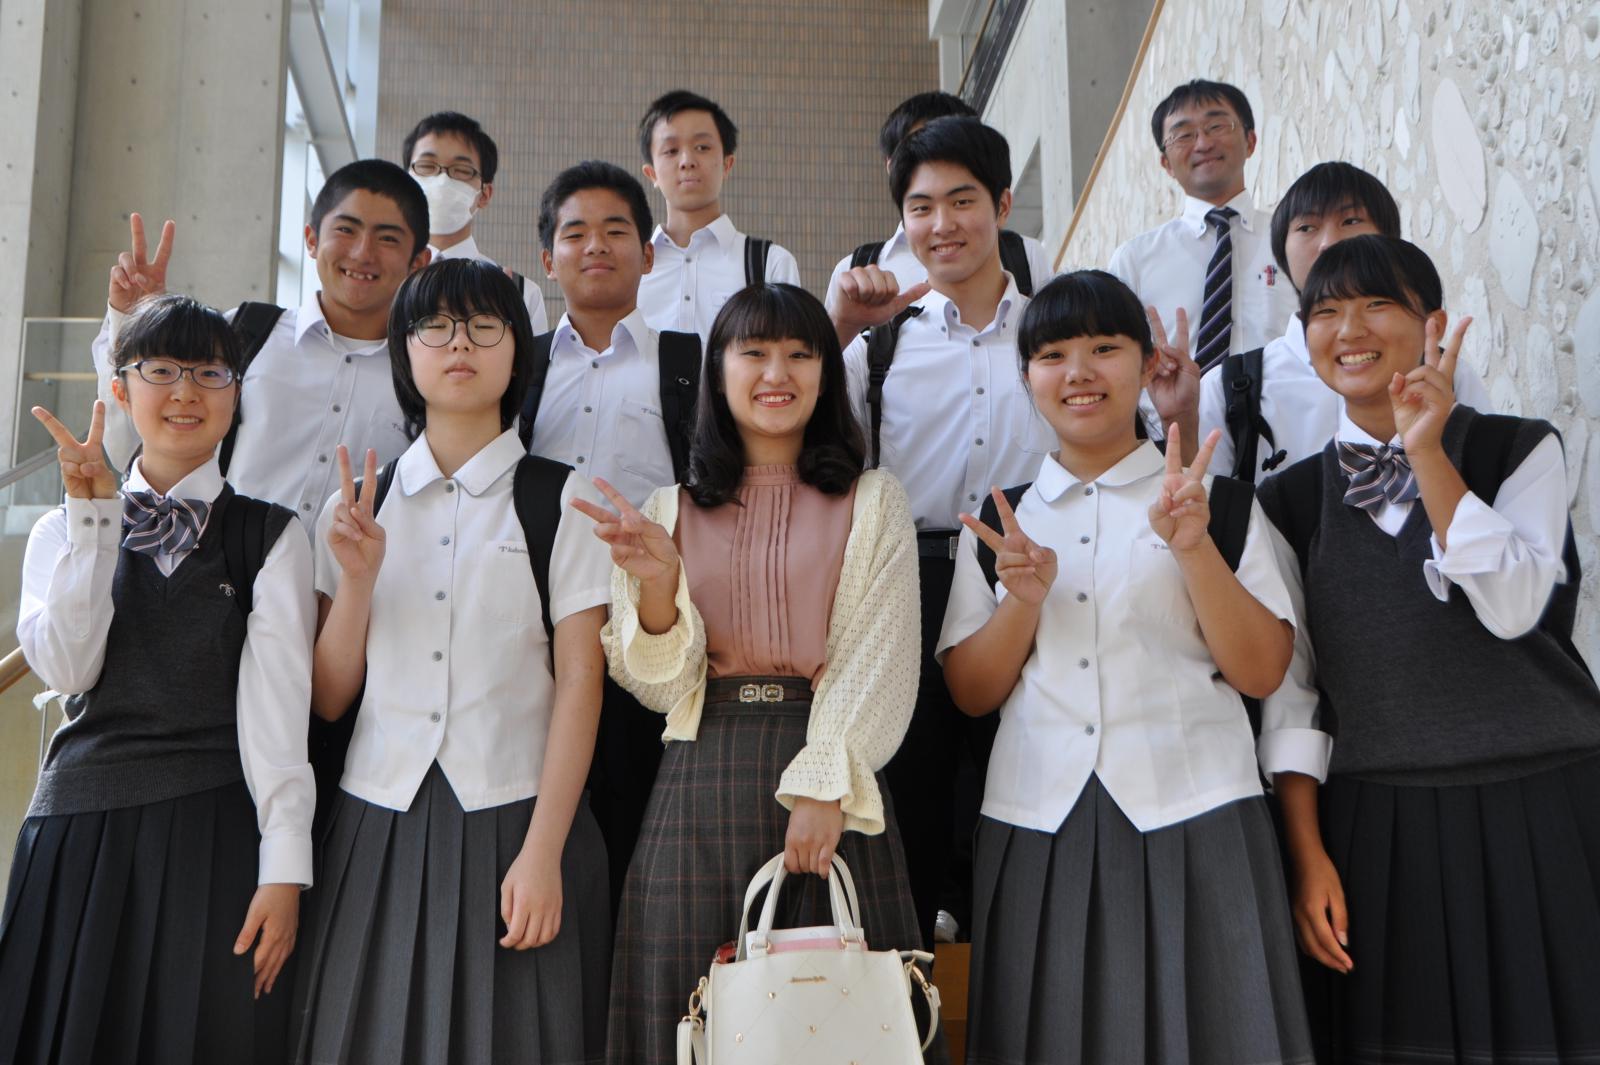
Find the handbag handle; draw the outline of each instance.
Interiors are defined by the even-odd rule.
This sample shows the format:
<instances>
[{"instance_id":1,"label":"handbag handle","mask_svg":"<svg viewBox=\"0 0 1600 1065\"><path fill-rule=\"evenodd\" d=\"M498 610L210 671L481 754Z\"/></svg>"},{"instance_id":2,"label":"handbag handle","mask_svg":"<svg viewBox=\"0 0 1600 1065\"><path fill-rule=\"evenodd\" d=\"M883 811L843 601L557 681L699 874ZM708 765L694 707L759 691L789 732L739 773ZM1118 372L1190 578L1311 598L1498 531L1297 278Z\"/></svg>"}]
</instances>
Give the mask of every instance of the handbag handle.
<instances>
[{"instance_id":1,"label":"handbag handle","mask_svg":"<svg viewBox=\"0 0 1600 1065\"><path fill-rule=\"evenodd\" d=\"M747 889L736 947L736 960L745 960L748 954L747 937L750 910L758 893L765 887L769 889L758 921L757 930L764 940L770 934L776 914L776 901L787 872L784 866L784 854L779 854L770 860L756 873ZM847 866L838 855L834 855L831 865L834 875L827 878L832 917L843 938L864 941L864 935L857 916L859 903L853 881Z\"/></svg>"}]
</instances>

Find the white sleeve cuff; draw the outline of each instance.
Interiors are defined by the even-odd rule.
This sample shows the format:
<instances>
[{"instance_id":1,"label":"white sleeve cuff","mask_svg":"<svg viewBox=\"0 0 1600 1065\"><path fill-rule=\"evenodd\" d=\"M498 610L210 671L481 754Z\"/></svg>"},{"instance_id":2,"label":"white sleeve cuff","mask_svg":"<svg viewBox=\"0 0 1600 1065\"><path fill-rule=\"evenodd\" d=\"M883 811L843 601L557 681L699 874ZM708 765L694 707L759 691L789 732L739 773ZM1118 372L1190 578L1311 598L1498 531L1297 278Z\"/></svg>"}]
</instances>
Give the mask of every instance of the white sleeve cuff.
<instances>
[{"instance_id":1,"label":"white sleeve cuff","mask_svg":"<svg viewBox=\"0 0 1600 1065\"><path fill-rule=\"evenodd\" d=\"M1285 728L1262 733L1258 741L1258 759L1262 772L1269 780L1278 773L1293 772L1312 777L1320 782L1325 781L1331 756L1332 738L1329 734L1316 729L1302 728Z\"/></svg>"},{"instance_id":2,"label":"white sleeve cuff","mask_svg":"<svg viewBox=\"0 0 1600 1065\"><path fill-rule=\"evenodd\" d=\"M694 641L693 607L688 594L686 575L680 562L676 597L677 619L667 632L652 635L642 628L637 611L640 595L640 583L632 576L625 576L628 597L634 609L626 613L621 620L622 661L629 675L646 684L664 683L676 677L683 670L686 653Z\"/></svg>"},{"instance_id":3,"label":"white sleeve cuff","mask_svg":"<svg viewBox=\"0 0 1600 1065\"><path fill-rule=\"evenodd\" d=\"M69 544L74 547L120 546L122 531L121 523L122 501L120 497L89 499L66 497L65 506Z\"/></svg>"},{"instance_id":4,"label":"white sleeve cuff","mask_svg":"<svg viewBox=\"0 0 1600 1065\"><path fill-rule=\"evenodd\" d=\"M282 833L261 838L258 854L258 885L282 883L298 885L303 888L311 888L313 881L312 843L309 835Z\"/></svg>"}]
</instances>

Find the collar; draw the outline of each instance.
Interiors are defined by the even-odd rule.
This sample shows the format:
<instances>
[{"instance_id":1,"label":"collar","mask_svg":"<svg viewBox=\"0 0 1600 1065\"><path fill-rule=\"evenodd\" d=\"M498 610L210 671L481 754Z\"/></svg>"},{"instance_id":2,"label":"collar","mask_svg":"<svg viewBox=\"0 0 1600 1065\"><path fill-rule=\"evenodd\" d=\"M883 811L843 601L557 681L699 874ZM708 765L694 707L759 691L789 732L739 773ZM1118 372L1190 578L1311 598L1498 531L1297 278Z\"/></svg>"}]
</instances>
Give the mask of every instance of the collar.
<instances>
[{"instance_id":1,"label":"collar","mask_svg":"<svg viewBox=\"0 0 1600 1065\"><path fill-rule=\"evenodd\" d=\"M1298 313L1292 313L1285 327L1283 338L1290 346L1294 352L1309 364L1310 360L1304 325Z\"/></svg>"},{"instance_id":2,"label":"collar","mask_svg":"<svg viewBox=\"0 0 1600 1065\"><path fill-rule=\"evenodd\" d=\"M1210 202L1185 195L1184 208L1181 217L1181 222L1195 238L1206 236L1209 228L1205 218L1206 214L1216 206ZM1245 189L1223 205L1236 210L1237 216L1232 222L1239 224L1247 232L1254 232L1255 214L1249 190Z\"/></svg>"},{"instance_id":3,"label":"collar","mask_svg":"<svg viewBox=\"0 0 1600 1065\"><path fill-rule=\"evenodd\" d=\"M516 465L526 453L514 428L502 433L478 452L459 469L453 479L469 494L475 497L482 495ZM445 479L428 444L425 430L400 458L397 470L402 491L409 498L436 481Z\"/></svg>"},{"instance_id":4,"label":"collar","mask_svg":"<svg viewBox=\"0 0 1600 1065\"><path fill-rule=\"evenodd\" d=\"M294 338L297 346L301 344L308 333L315 332L316 336L326 342L331 342L333 334L325 318L320 302L320 290L305 297L295 314L294 325ZM359 341L360 347L352 349L350 353L365 356L388 350L386 337Z\"/></svg>"},{"instance_id":5,"label":"collar","mask_svg":"<svg viewBox=\"0 0 1600 1065\"><path fill-rule=\"evenodd\" d=\"M221 492L225 484L217 458L213 457L180 480L165 495L175 498L200 500L209 503L213 502ZM138 491L155 492L142 474L142 458L134 462L123 486L123 491ZM160 498L162 493L155 493Z\"/></svg>"},{"instance_id":6,"label":"collar","mask_svg":"<svg viewBox=\"0 0 1600 1065\"><path fill-rule=\"evenodd\" d=\"M1020 314L1027 302L1027 297L1022 296L1017 288L1014 277L1007 271L1001 271L1006 280L1006 287L997 306L995 316L989 325L978 332L982 335L997 331L1009 331L1011 315ZM950 298L936 290L931 290L915 304L924 307L924 314L916 320L943 323L947 326L962 324L959 308Z\"/></svg>"},{"instance_id":7,"label":"collar","mask_svg":"<svg viewBox=\"0 0 1600 1065\"><path fill-rule=\"evenodd\" d=\"M902 221L897 227L893 235L885 244L880 255L880 263L892 252L897 250L903 246L909 251L909 244Z\"/></svg>"},{"instance_id":8,"label":"collar","mask_svg":"<svg viewBox=\"0 0 1600 1065\"><path fill-rule=\"evenodd\" d=\"M1165 468L1165 458L1151 441L1143 441L1139 446L1095 480L1096 484L1108 487L1121 487L1163 472ZM1045 503L1052 504L1071 488L1084 483L1058 463L1057 453L1051 453L1044 458L1038 475L1034 483L1035 489Z\"/></svg>"},{"instance_id":9,"label":"collar","mask_svg":"<svg viewBox=\"0 0 1600 1065\"><path fill-rule=\"evenodd\" d=\"M1337 441L1374 446L1380 446L1386 442L1378 440L1354 423L1349 417L1342 398L1339 403L1340 413L1338 429L1335 437ZM1387 442L1390 446L1401 447L1401 439L1398 433Z\"/></svg>"},{"instance_id":10,"label":"collar","mask_svg":"<svg viewBox=\"0 0 1600 1065\"><path fill-rule=\"evenodd\" d=\"M679 247L666 233L663 227L658 225L652 235L652 242L657 249L670 248L680 251L686 251L697 243L713 239L723 251L730 251L742 235L736 228L727 214L723 213L711 222L692 233L687 248ZM708 234L704 238L700 234Z\"/></svg>"},{"instance_id":11,"label":"collar","mask_svg":"<svg viewBox=\"0 0 1600 1065\"><path fill-rule=\"evenodd\" d=\"M636 353L644 351L646 338L651 332L641 310L636 306L628 315L619 321L613 332L610 345L600 354L611 353L619 354ZM571 323L569 315L564 312L556 327L551 349L552 361L564 350L575 352L590 352Z\"/></svg>"},{"instance_id":12,"label":"collar","mask_svg":"<svg viewBox=\"0 0 1600 1065\"><path fill-rule=\"evenodd\" d=\"M431 253L431 261L437 261L453 259L471 259L489 261L480 251L474 236L470 236L446 249L439 249L430 244L428 248Z\"/></svg>"}]
</instances>

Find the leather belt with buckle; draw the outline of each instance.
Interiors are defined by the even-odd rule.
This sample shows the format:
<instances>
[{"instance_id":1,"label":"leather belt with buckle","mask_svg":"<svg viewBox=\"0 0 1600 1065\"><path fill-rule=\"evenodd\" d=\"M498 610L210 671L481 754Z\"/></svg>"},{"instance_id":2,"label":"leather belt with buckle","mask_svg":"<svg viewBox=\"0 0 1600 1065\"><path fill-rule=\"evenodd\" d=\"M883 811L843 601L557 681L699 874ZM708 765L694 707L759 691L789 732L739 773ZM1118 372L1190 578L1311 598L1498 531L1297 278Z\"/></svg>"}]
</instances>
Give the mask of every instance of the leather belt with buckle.
<instances>
[{"instance_id":1,"label":"leather belt with buckle","mask_svg":"<svg viewBox=\"0 0 1600 1065\"><path fill-rule=\"evenodd\" d=\"M918 556L924 558L936 558L954 561L958 556L959 532L938 531L936 532L919 532L917 536Z\"/></svg>"},{"instance_id":2,"label":"leather belt with buckle","mask_svg":"<svg viewBox=\"0 0 1600 1065\"><path fill-rule=\"evenodd\" d=\"M763 703L810 702L813 694L808 683L798 679L793 683L786 684L773 681L742 682L736 678L709 680L705 697L705 703Z\"/></svg>"}]
</instances>

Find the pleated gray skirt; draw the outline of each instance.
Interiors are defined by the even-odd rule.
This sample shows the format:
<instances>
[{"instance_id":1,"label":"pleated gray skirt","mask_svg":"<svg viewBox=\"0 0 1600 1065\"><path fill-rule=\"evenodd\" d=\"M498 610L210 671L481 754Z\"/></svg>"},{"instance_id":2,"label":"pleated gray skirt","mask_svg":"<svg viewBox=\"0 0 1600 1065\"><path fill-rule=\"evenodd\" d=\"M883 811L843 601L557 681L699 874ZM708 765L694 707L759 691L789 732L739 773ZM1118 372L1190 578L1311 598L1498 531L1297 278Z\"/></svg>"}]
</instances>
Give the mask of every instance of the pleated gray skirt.
<instances>
[{"instance_id":1,"label":"pleated gray skirt","mask_svg":"<svg viewBox=\"0 0 1600 1065\"><path fill-rule=\"evenodd\" d=\"M578 806L562 857L562 914L559 934L544 947L520 952L501 947L500 884L524 841L536 799L466 813L435 762L407 812L397 812L339 792L321 846L317 886L307 893L291 1036L295 1062L322 1065L497 1065L508 1062L548 1065L588 1065L603 1061L610 951L606 854L586 799Z\"/></svg>"},{"instance_id":2,"label":"pleated gray skirt","mask_svg":"<svg viewBox=\"0 0 1600 1065\"><path fill-rule=\"evenodd\" d=\"M1140 833L1092 776L1070 815L1054 835L982 818L975 844L975 922L970 983L968 1065L1097 1065L1127 1062L1218 1065L1312 1062L1312 1055L1287 898L1271 818L1263 797L1237 801L1151 833Z\"/></svg>"}]
</instances>

